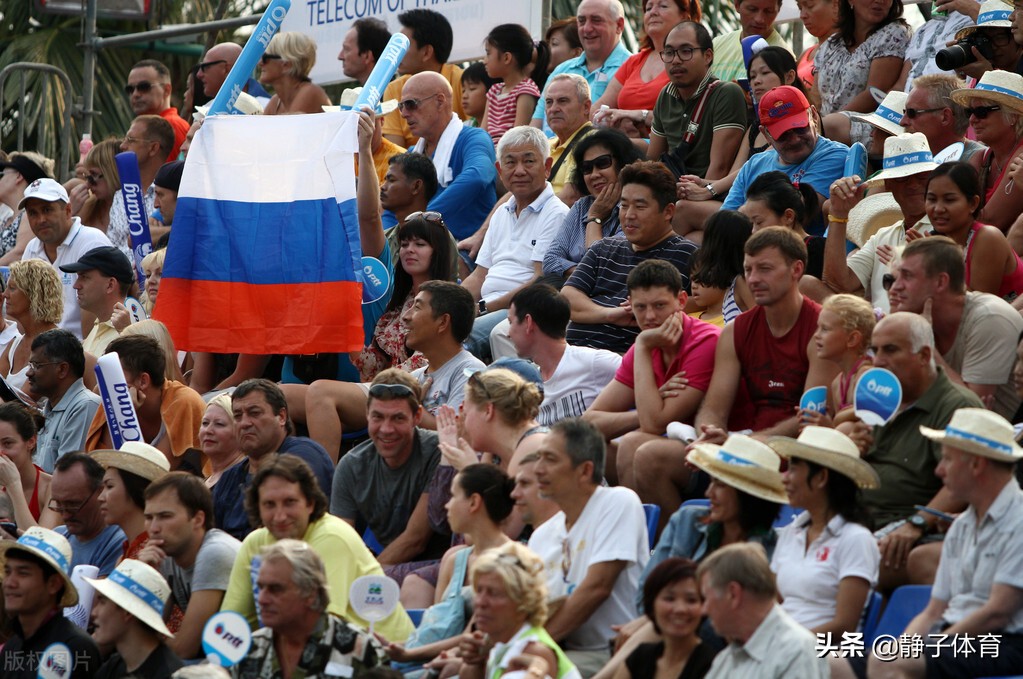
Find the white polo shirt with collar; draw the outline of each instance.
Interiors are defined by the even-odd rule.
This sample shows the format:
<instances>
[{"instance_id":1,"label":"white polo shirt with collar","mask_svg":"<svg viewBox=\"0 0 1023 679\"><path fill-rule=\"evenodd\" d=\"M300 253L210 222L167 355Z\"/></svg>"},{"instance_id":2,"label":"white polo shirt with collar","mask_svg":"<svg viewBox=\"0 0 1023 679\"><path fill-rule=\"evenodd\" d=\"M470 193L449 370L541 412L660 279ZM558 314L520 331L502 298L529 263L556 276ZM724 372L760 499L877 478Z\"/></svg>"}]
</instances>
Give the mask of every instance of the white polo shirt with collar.
<instances>
[{"instance_id":1,"label":"white polo shirt with collar","mask_svg":"<svg viewBox=\"0 0 1023 679\"><path fill-rule=\"evenodd\" d=\"M73 287L77 279L77 274L63 272L58 268L63 265L77 262L84 254L95 248L112 245L110 239L99 229L83 225L78 217L74 217L71 229L63 242L57 246L57 257L51 262L44 249L44 245L37 238L33 238L26 247L22 260L38 259L50 263L61 278L64 294L64 308L60 326L82 339L81 315L76 292Z\"/></svg>"}]
</instances>

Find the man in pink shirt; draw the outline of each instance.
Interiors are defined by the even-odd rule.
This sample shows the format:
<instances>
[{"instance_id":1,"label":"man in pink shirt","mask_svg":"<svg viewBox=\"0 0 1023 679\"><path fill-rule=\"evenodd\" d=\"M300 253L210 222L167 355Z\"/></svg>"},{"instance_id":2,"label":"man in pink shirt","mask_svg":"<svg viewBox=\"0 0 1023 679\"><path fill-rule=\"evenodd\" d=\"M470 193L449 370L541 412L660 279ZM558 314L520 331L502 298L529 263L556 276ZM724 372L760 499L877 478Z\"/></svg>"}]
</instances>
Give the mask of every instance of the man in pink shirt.
<instances>
[{"instance_id":1,"label":"man in pink shirt","mask_svg":"<svg viewBox=\"0 0 1023 679\"><path fill-rule=\"evenodd\" d=\"M720 328L686 315L684 311L687 300L680 273L675 266L663 260L651 259L638 264L627 277L628 303L641 331L632 347L628 350L614 378L584 414L611 442L605 473L611 480L637 490L634 459L637 448L650 441L661 442L668 423L678 421L691 423L710 383ZM686 380L686 386L682 389L680 380Z\"/></svg>"}]
</instances>

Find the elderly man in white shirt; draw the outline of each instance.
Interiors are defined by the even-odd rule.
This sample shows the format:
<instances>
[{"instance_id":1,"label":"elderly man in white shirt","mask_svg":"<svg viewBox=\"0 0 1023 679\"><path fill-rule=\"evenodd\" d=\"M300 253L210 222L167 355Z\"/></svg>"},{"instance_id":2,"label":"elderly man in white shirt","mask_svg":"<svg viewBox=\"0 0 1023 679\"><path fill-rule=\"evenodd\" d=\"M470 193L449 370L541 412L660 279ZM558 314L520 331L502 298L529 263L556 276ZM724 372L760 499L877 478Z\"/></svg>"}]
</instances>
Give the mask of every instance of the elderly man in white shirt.
<instances>
[{"instance_id":1,"label":"elderly man in white shirt","mask_svg":"<svg viewBox=\"0 0 1023 679\"><path fill-rule=\"evenodd\" d=\"M491 356L489 335L496 325L506 319L510 302L516 292L541 278L544 255L566 216L568 208L555 194L547 178L552 164L547 139L539 130L526 126L517 126L505 133L497 147L497 167L500 178L511 194L511 198L495 211L476 261L476 269L461 283L478 301L479 314L465 347L480 359L489 363Z\"/></svg>"}]
</instances>

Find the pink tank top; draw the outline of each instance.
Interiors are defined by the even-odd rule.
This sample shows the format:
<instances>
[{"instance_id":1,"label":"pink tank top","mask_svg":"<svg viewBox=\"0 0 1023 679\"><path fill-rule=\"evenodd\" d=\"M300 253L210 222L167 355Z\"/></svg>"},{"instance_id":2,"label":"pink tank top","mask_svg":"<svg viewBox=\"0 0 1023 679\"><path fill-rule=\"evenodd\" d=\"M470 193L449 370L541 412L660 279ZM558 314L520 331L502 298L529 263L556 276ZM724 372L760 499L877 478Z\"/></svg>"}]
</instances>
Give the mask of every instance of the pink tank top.
<instances>
[{"instance_id":1,"label":"pink tank top","mask_svg":"<svg viewBox=\"0 0 1023 679\"><path fill-rule=\"evenodd\" d=\"M1012 250L1015 261L1015 268L1011 273L1003 276L997 295L1009 301L1023 293L1023 262L1018 253ZM971 276L971 269L972 249L975 241L975 237L983 224L975 221L968 235L966 247L964 251L965 275L966 285L970 288Z\"/></svg>"}]
</instances>

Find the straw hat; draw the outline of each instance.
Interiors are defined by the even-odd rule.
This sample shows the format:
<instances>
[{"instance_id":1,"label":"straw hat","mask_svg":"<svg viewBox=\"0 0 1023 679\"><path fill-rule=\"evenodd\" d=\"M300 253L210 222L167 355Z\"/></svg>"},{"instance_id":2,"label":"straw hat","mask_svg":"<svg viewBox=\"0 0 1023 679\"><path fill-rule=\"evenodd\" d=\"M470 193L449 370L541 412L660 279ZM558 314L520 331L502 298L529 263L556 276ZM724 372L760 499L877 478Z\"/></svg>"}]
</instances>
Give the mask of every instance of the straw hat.
<instances>
[{"instance_id":1,"label":"straw hat","mask_svg":"<svg viewBox=\"0 0 1023 679\"><path fill-rule=\"evenodd\" d=\"M715 479L736 489L765 500L781 504L789 502L783 486L780 470L780 458L769 446L748 436L732 433L722 446L710 444L694 444L692 451L688 454L687 461Z\"/></svg>"},{"instance_id":2,"label":"straw hat","mask_svg":"<svg viewBox=\"0 0 1023 679\"><path fill-rule=\"evenodd\" d=\"M992 70L984 73L978 83L972 88L963 88L951 91L950 96L954 102L968 107L970 100L985 100L1009 109L1018 114L1023 113L1023 76L1012 72L1001 70Z\"/></svg>"},{"instance_id":3,"label":"straw hat","mask_svg":"<svg viewBox=\"0 0 1023 679\"><path fill-rule=\"evenodd\" d=\"M264 110L263 107L256 98L245 92L240 92L233 106L245 115L262 115ZM209 105L196 106L196 112L204 117L208 115Z\"/></svg>"},{"instance_id":4,"label":"straw hat","mask_svg":"<svg viewBox=\"0 0 1023 679\"><path fill-rule=\"evenodd\" d=\"M101 594L151 628L168 638L174 636L163 621L163 610L170 593L170 587L159 572L147 564L133 559L125 559L115 568L107 578L98 579L84 578Z\"/></svg>"},{"instance_id":5,"label":"straw hat","mask_svg":"<svg viewBox=\"0 0 1023 679\"><path fill-rule=\"evenodd\" d=\"M95 450L91 456L105 468L112 467L135 474L143 478L153 481L161 477L170 471L169 461L163 452L151 445L139 442L126 442L117 450Z\"/></svg>"},{"instance_id":6,"label":"straw hat","mask_svg":"<svg viewBox=\"0 0 1023 679\"><path fill-rule=\"evenodd\" d=\"M965 27L956 32L954 40L958 41L973 33L979 28L1011 28L1012 24L1009 17L1013 10L1013 6L999 0L988 0L980 5L979 12L976 25Z\"/></svg>"},{"instance_id":7,"label":"straw hat","mask_svg":"<svg viewBox=\"0 0 1023 679\"><path fill-rule=\"evenodd\" d=\"M874 175L865 182L867 186L872 188L882 184L884 180L906 177L921 173L933 171L937 166L934 160L926 136L921 133L905 133L890 137L885 140L882 170Z\"/></svg>"},{"instance_id":8,"label":"straw hat","mask_svg":"<svg viewBox=\"0 0 1023 679\"><path fill-rule=\"evenodd\" d=\"M879 229L893 225L904 216L901 208L890 191L868 195L850 210L848 217L847 232L847 238L861 248Z\"/></svg>"},{"instance_id":9,"label":"straw hat","mask_svg":"<svg viewBox=\"0 0 1023 679\"><path fill-rule=\"evenodd\" d=\"M324 112L331 112L341 110L352 110L362 91L363 87L357 87L344 90L341 95L339 106L322 106ZM375 112L375 117L380 117L388 114L398 109L398 101L393 99L384 101L380 101L377 106Z\"/></svg>"},{"instance_id":10,"label":"straw hat","mask_svg":"<svg viewBox=\"0 0 1023 679\"><path fill-rule=\"evenodd\" d=\"M969 453L1005 462L1016 462L1023 459L1023 449L1014 441L1014 427L1000 415L983 408L961 408L955 412L951 420L943 431L921 426L920 431L926 437L932 440Z\"/></svg>"},{"instance_id":11,"label":"straw hat","mask_svg":"<svg viewBox=\"0 0 1023 679\"><path fill-rule=\"evenodd\" d=\"M74 606L78 603L79 597L77 590L70 578L70 566L72 559L72 549L67 539L55 531L37 526L27 528L17 542L7 540L0 543L0 565L12 551L21 551L43 560L55 569L64 581L65 587L60 603L62 607Z\"/></svg>"},{"instance_id":12,"label":"straw hat","mask_svg":"<svg viewBox=\"0 0 1023 679\"><path fill-rule=\"evenodd\" d=\"M906 92L893 90L887 93L873 113L849 113L850 118L867 123L892 135L899 135L905 131L899 123L904 116L908 96Z\"/></svg>"},{"instance_id":13,"label":"straw hat","mask_svg":"<svg viewBox=\"0 0 1023 679\"><path fill-rule=\"evenodd\" d=\"M832 428L811 425L804 428L797 439L786 437L772 437L766 443L781 456L787 459L794 457L814 463L839 473L851 479L861 488L878 488L880 484L879 476L869 463L861 459L857 445L846 435Z\"/></svg>"}]
</instances>

